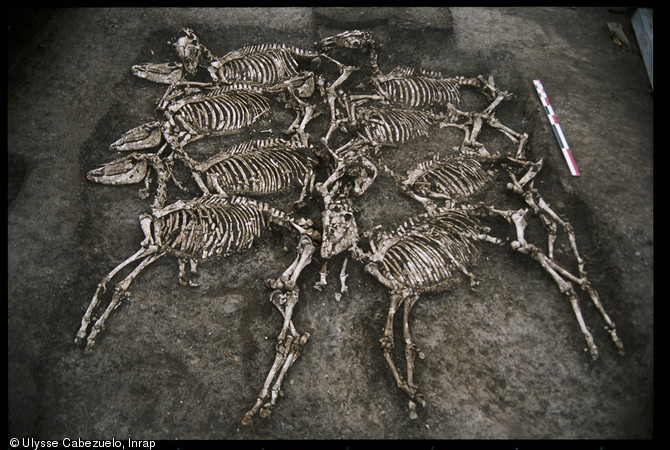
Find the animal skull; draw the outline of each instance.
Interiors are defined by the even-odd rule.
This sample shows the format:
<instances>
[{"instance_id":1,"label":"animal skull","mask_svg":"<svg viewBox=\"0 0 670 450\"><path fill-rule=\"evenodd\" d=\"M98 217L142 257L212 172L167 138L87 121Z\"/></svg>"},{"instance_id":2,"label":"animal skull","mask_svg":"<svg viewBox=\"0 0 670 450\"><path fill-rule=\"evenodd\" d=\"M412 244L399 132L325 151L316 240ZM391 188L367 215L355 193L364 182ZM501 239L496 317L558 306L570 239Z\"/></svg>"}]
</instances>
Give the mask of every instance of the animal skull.
<instances>
[{"instance_id":1,"label":"animal skull","mask_svg":"<svg viewBox=\"0 0 670 450\"><path fill-rule=\"evenodd\" d=\"M202 47L199 42L198 38L193 31L187 28L180 30L185 34L168 43L173 45L177 53L182 60L184 67L188 73L192 75L196 73L199 63L200 57L202 53Z\"/></svg>"}]
</instances>

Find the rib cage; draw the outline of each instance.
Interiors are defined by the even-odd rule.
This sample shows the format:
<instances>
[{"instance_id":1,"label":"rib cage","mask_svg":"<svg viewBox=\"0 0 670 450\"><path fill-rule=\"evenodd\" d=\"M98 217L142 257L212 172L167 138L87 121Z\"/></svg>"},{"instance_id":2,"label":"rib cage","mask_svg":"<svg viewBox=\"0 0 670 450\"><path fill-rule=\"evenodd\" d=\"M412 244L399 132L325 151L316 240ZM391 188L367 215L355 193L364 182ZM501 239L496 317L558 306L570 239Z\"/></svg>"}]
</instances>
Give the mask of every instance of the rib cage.
<instances>
[{"instance_id":1,"label":"rib cage","mask_svg":"<svg viewBox=\"0 0 670 450\"><path fill-rule=\"evenodd\" d=\"M267 52L279 52L302 57L315 57L319 56L319 52L301 48L286 44L280 43L273 43L267 44L246 44L238 50L229 53L218 60L224 63L236 58Z\"/></svg>"},{"instance_id":2,"label":"rib cage","mask_svg":"<svg viewBox=\"0 0 670 450\"><path fill-rule=\"evenodd\" d=\"M432 122L431 115L423 111L404 109L381 109L374 107L359 108L358 113L361 117L364 129L368 139L382 144L385 143L389 144L402 143L415 138L428 135Z\"/></svg>"},{"instance_id":3,"label":"rib cage","mask_svg":"<svg viewBox=\"0 0 670 450\"><path fill-rule=\"evenodd\" d=\"M414 68L398 67L381 79L378 86L381 91L391 102L413 108L419 107L443 106L449 103L456 104L460 102L459 84L457 79L451 78L443 78L439 73L423 71L416 75Z\"/></svg>"},{"instance_id":4,"label":"rib cage","mask_svg":"<svg viewBox=\"0 0 670 450\"><path fill-rule=\"evenodd\" d=\"M214 88L206 91L190 95L172 103L168 106L167 110L173 113L177 120L190 127L194 131L202 135L213 134L223 134L239 130L252 124L261 116L269 111L270 107L269 100L259 91L243 85L234 85L230 86Z\"/></svg>"},{"instance_id":5,"label":"rib cage","mask_svg":"<svg viewBox=\"0 0 670 450\"><path fill-rule=\"evenodd\" d=\"M286 226L291 226L294 222L289 216L265 203L242 197L236 197L229 199L215 194L186 202L177 203L155 212L152 217L152 239L161 250L182 257L189 257L195 259L206 259L223 257L246 250L251 247L255 239L259 237L271 221Z\"/></svg>"},{"instance_id":6,"label":"rib cage","mask_svg":"<svg viewBox=\"0 0 670 450\"><path fill-rule=\"evenodd\" d=\"M419 192L429 190L434 193L446 196L453 200L457 200L469 197L484 188L492 178L494 174L483 167L479 161L466 157L458 157L442 160L436 157L428 161L421 163L409 173L404 185L409 187L413 187Z\"/></svg>"},{"instance_id":7,"label":"rib cage","mask_svg":"<svg viewBox=\"0 0 670 450\"><path fill-rule=\"evenodd\" d=\"M426 290L440 286L452 279L471 258L476 248L472 238L477 226L466 214L455 210L449 210L437 216L421 216L406 221L390 234L384 237L384 241L378 241L375 245L382 246L386 242L393 242L383 253L379 268L382 275L414 290Z\"/></svg>"},{"instance_id":8,"label":"rib cage","mask_svg":"<svg viewBox=\"0 0 670 450\"><path fill-rule=\"evenodd\" d=\"M247 153L263 149L277 148L290 149L298 149L304 147L299 136L294 135L288 140L281 138L273 138L249 140L235 144L209 159L200 165L200 170L206 170L208 166L216 163L236 154Z\"/></svg>"},{"instance_id":9,"label":"rib cage","mask_svg":"<svg viewBox=\"0 0 670 450\"><path fill-rule=\"evenodd\" d=\"M293 55L317 57L318 53L282 44L260 44L258 45L247 45L236 51L231 52L218 60L218 77L228 81L242 81L251 83L266 84L275 83L299 74L299 66Z\"/></svg>"},{"instance_id":10,"label":"rib cage","mask_svg":"<svg viewBox=\"0 0 670 450\"><path fill-rule=\"evenodd\" d=\"M254 407L246 414L243 423L248 424L255 413L265 417L271 410L287 370L299 354L310 333L299 334L290 320L298 294L297 282L303 267L310 263L319 237L310 220L293 218L265 203L226 194L261 195L281 192L296 183L314 188L314 167L303 152L311 137L304 131L309 120L323 113L318 104L309 100L317 82L322 101L330 106L330 127L321 141L327 150L314 152L325 161L329 153L336 164L324 183L316 183L323 200L321 255L323 261L346 251L357 261L367 263L365 270L391 290L391 301L381 345L398 387L410 395L410 417L416 419L415 402L426 405L412 378L415 355L423 356L410 339L408 314L423 292L444 290L462 274L477 282L466 267L477 250L477 241L501 244L510 242L488 235L488 229L476 223L475 211L503 217L516 228L516 239L511 242L513 250L530 255L553 277L562 292L568 296L595 359L598 353L582 320L572 283L586 290L608 323L607 329L623 354L623 347L586 276L570 224L557 216L533 188L533 180L543 163L526 160L522 152L529 135L521 135L499 123L492 111L512 94L496 89L492 78L445 78L439 73L398 66L386 76L378 69L375 39L369 32L349 31L318 42L324 51L337 45L345 49L365 49L369 54L375 92L361 82L352 93L342 88L349 75L363 67L346 66L325 54L321 55L339 66L340 77L330 84L325 76L334 72L300 72L296 57L317 57L318 53L278 44L248 45L217 59L186 29L187 36L177 47L187 72L193 76L198 68L207 68L213 84L184 80L182 66L151 65L167 71L153 78L172 83L158 105L167 121L155 121L124 134L111 148L128 150L155 147L161 139L167 141L156 154L120 174L130 180L135 173L145 173L143 195L150 189L149 164L155 169L159 181L151 215L141 215L141 226L145 237L140 250L111 271L99 284L76 339L82 340L98 297L115 274L130 263L140 263L116 288L109 306L88 337L87 352L94 343L107 315L127 296L128 285L145 266L169 253L179 258L179 283L197 286L185 273L185 263L191 264L191 275L197 275L195 260L222 257L248 250L271 222L300 232L297 258L281 277L266 284L274 290L270 298L284 318L272 369ZM376 156L380 146L402 143L428 134L438 120L441 125L456 127L465 133L460 156L441 161L438 157L417 165L403 181L384 165L382 169L394 176L404 193L423 204L429 214L410 218L390 232L359 233L352 198L365 192L378 175ZM520 169L503 166L513 183L507 184L543 222L547 233L548 255L524 239L528 209L502 210L476 202L471 196L485 189L495 174L464 154L479 155L485 162L497 161L499 155L491 156L477 139L483 124L493 127L519 145L516 158L507 158ZM193 160L182 147L206 135L228 134L250 125L269 110L269 101L263 95L287 90L293 97L280 95L278 100L300 112L286 133L297 132L294 140L273 139L250 141L235 145L202 163ZM167 196L166 180L171 179L184 190L172 171L174 159L182 161L206 196L162 208ZM567 234L580 272L574 276L553 261L553 247L559 225ZM404 380L393 363L394 316L403 305L404 352L407 368ZM451 105L461 102L461 88L474 87L492 102L482 111L459 111ZM327 146L331 132L338 129L349 135L350 141L333 152ZM346 257L340 273L341 294L346 293ZM370 252L358 247L360 235L369 239ZM222 194L210 195L201 175ZM437 198L448 199L444 208L431 201ZM438 106L447 106L447 115L435 114ZM319 284L325 285L326 267L324 263ZM296 205L303 205L304 189ZM163 153L168 144L175 153ZM277 382L270 387L279 368ZM445 209L459 204L459 210Z\"/></svg>"},{"instance_id":11,"label":"rib cage","mask_svg":"<svg viewBox=\"0 0 670 450\"><path fill-rule=\"evenodd\" d=\"M191 201L183 207L153 220L153 238L158 245L169 252L193 258L206 259L213 257L223 257L249 248L265 226L265 220L259 209L245 205L234 204L211 197L204 201Z\"/></svg>"},{"instance_id":12,"label":"rib cage","mask_svg":"<svg viewBox=\"0 0 670 450\"><path fill-rule=\"evenodd\" d=\"M276 148L260 150L249 153L238 153L215 163L206 168L205 173L208 181L215 183L225 191L238 194L255 195L260 195L283 192L296 183L303 186L307 177L311 170L305 157L295 149Z\"/></svg>"}]
</instances>

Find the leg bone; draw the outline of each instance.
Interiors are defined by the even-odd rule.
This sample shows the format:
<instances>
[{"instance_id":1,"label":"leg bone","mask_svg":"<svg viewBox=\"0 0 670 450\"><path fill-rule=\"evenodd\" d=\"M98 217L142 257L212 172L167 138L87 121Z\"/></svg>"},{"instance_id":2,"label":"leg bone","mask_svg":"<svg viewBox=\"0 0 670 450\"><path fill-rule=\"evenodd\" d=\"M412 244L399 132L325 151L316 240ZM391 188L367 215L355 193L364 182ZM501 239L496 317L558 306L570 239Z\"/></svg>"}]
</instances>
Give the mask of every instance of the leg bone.
<instances>
[{"instance_id":1,"label":"leg bone","mask_svg":"<svg viewBox=\"0 0 670 450\"><path fill-rule=\"evenodd\" d=\"M267 376L263 387L251 409L247 412L242 420L243 425L251 424L254 416L258 413L262 417L269 415L276 401L280 391L282 382L288 370L299 356L302 348L309 338L308 332L300 335L293 324L291 319L295 305L298 300L298 291L296 290L285 293L277 290L272 293L271 300L283 315L284 323L279 335L274 362ZM277 376L274 386L270 387Z\"/></svg>"},{"instance_id":2,"label":"leg bone","mask_svg":"<svg viewBox=\"0 0 670 450\"><path fill-rule=\"evenodd\" d=\"M104 324L109 316L119 305L123 299L127 297L127 290L134 279L144 268L166 254L164 252L157 254L151 254L147 257L123 280L117 284L111 301L107 308L98 320L94 324L87 338L86 353L92 352L96 337L104 328Z\"/></svg>"},{"instance_id":3,"label":"leg bone","mask_svg":"<svg viewBox=\"0 0 670 450\"><path fill-rule=\"evenodd\" d=\"M93 312L99 302L99 295L105 292L107 283L122 269L129 264L139 259L144 258L156 250L153 249L142 248L130 257L125 260L114 269L99 283L95 293L82 319L81 326L75 338L75 343L81 343L86 336L87 329L90 324Z\"/></svg>"}]
</instances>

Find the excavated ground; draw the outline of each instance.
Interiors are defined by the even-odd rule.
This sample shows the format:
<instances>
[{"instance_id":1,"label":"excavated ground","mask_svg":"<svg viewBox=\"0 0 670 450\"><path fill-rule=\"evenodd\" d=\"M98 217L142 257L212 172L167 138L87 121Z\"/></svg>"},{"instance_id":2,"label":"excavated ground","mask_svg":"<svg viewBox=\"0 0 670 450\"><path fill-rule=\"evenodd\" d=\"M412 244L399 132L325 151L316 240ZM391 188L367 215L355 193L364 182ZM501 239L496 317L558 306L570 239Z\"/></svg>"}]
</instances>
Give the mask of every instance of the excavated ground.
<instances>
[{"instance_id":1,"label":"excavated ground","mask_svg":"<svg viewBox=\"0 0 670 450\"><path fill-rule=\"evenodd\" d=\"M154 9L102 9L10 10L8 86L8 437L51 439L474 439L648 439L653 437L653 95L628 12L599 8L334 8ZM589 276L627 349L624 357L617 353L594 306L582 295L582 310L600 351L600 358L592 362L569 303L546 273L534 262L508 250L485 245L472 268L481 283L474 288L463 283L444 293L424 295L410 316L413 336L426 358L417 362L417 381L428 401L416 420L409 419L406 397L394 385L379 345L388 305L388 292L356 263L349 260L349 293L339 302L334 299L341 258L332 260L330 284L321 292L313 289L321 263L318 258L303 272L294 322L312 336L290 373L273 414L246 427L240 420L254 401L272 361L281 316L271 303L263 280L276 276L291 262L294 240L274 231L247 253L200 265L199 289L179 286L176 261L164 257L135 279L130 297L115 311L91 356L72 342L82 315L101 277L137 249L142 238L137 216L148 210L149 201L138 197L139 186L112 187L88 183L83 174L115 157L106 148L126 130L157 118L153 107L165 88L131 76L131 64L173 60L167 41L183 27L193 28L208 48L221 55L246 43L279 42L310 48L316 40L349 29L368 30L382 43L379 60L383 72L403 63L441 72L446 76L494 76L497 86L516 95L499 109L497 117L512 129L529 133L530 158L544 158L545 166L536 184L545 199L573 224ZM392 224L420 211L400 194L384 173L356 204L360 228ZM436 153L447 154L462 136L448 128L435 131L428 139L389 150L385 157L390 167L402 171ZM583 175L571 177L533 87L532 79L542 79ZM607 22L620 22L633 47L624 50L609 37ZM279 109L253 130L280 129L291 113ZM501 180L490 200L514 205ZM300 213L319 221L319 204L315 200ZM326 125L322 116L307 131L318 137ZM558 246L558 257L570 257L563 239ZM494 132L482 138L497 146ZM529 236L541 244L541 236L531 229ZM196 148L206 154L208 143Z\"/></svg>"}]
</instances>

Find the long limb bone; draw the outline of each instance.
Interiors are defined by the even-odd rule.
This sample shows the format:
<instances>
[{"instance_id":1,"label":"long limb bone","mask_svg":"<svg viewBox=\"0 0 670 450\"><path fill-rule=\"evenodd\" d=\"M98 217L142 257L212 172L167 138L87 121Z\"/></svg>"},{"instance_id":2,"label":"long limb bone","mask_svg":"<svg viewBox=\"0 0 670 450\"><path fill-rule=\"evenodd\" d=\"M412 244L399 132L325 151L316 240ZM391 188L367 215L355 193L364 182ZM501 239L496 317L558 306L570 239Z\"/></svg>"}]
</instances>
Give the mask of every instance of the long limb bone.
<instances>
[{"instance_id":1,"label":"long limb bone","mask_svg":"<svg viewBox=\"0 0 670 450\"><path fill-rule=\"evenodd\" d=\"M242 421L244 425L251 424L254 416L258 413L262 418L270 414L279 394L282 382L288 370L298 357L304 345L309 338L308 332L300 335L293 324L291 319L294 308L298 300L298 290L293 290L285 293L278 290L272 293L271 300L283 315L284 323L278 337L275 358L262 389L258 396L255 404L245 415ZM276 376L275 385L271 385Z\"/></svg>"},{"instance_id":2,"label":"long limb bone","mask_svg":"<svg viewBox=\"0 0 670 450\"><path fill-rule=\"evenodd\" d=\"M106 284L122 269L129 264L137 260L145 257L149 255L150 251L146 248L142 248L124 261L115 268L107 275L103 279L98 285L94 295L82 319L81 326L75 338L75 343L81 343L86 336L87 330L90 323L92 314L94 310L99 302L99 294L106 292Z\"/></svg>"},{"instance_id":3,"label":"long limb bone","mask_svg":"<svg viewBox=\"0 0 670 450\"><path fill-rule=\"evenodd\" d=\"M345 175L347 166L345 159L329 148L324 141L324 145L332 157L335 163L335 168L329 176L324 182L316 184L316 191L322 196L325 206L327 206L336 194L340 185L338 181ZM353 145L353 141L350 141L338 150L339 151L343 150L349 146Z\"/></svg>"},{"instance_id":4,"label":"long limb bone","mask_svg":"<svg viewBox=\"0 0 670 450\"><path fill-rule=\"evenodd\" d=\"M341 286L340 293L344 294L348 292L348 288L346 284L346 281L348 277L348 275L346 272L348 260L348 257L345 256L340 273L340 282ZM339 297L335 299L339 300Z\"/></svg>"},{"instance_id":5,"label":"long limb bone","mask_svg":"<svg viewBox=\"0 0 670 450\"><path fill-rule=\"evenodd\" d=\"M289 353L286 358L282 366L282 368L272 389L271 394L270 402L265 404L261 409L259 415L262 417L267 417L271 412L281 391L281 385L290 367L292 366L299 356L303 347L309 338L309 333L305 333L292 339Z\"/></svg>"},{"instance_id":6,"label":"long limb bone","mask_svg":"<svg viewBox=\"0 0 670 450\"><path fill-rule=\"evenodd\" d=\"M331 115L331 123L329 129L324 138L326 142L327 142L332 132L341 123L337 119L336 109L335 105L336 101L343 102L337 92L337 88L347 80L352 73L358 69L358 67L352 66L347 66L326 55L321 55L337 65L340 70L340 77L331 84L325 87L325 80L321 79L319 80L327 100Z\"/></svg>"},{"instance_id":7,"label":"long limb bone","mask_svg":"<svg viewBox=\"0 0 670 450\"><path fill-rule=\"evenodd\" d=\"M581 289L587 293L607 324L606 329L617 348L620 354L624 354L623 344L617 335L615 325L604 309L598 294L592 286L587 278L583 259L580 255L577 247L575 234L571 224L556 214L544 200L533 186L534 178L542 167L542 159L535 163L507 158L511 161L529 167L528 172L518 180L510 168L506 168L512 181L507 188L521 195L532 210L539 217L547 230L548 238L548 257L544 257L547 265L564 277L579 285ZM553 245L556 238L556 232L559 225L566 234L577 265L579 276L576 277L556 264L553 259ZM575 300L571 300L574 309L578 307Z\"/></svg>"},{"instance_id":8,"label":"long limb bone","mask_svg":"<svg viewBox=\"0 0 670 450\"><path fill-rule=\"evenodd\" d=\"M409 402L410 418L417 419L415 400L422 406L425 406L425 399L414 384L413 376L414 370L414 356L418 352L411 339L408 322L409 313L412 307L419 298L417 294L412 294L405 290L400 293L396 292L391 294L390 304L384 334L380 341L385 359L398 388L408 394L410 398ZM405 342L406 373L407 379L403 379L396 366L393 353L394 343L394 320L396 311L404 304L403 321L403 330ZM423 358L423 353L418 354Z\"/></svg>"},{"instance_id":9,"label":"long limb bone","mask_svg":"<svg viewBox=\"0 0 670 450\"><path fill-rule=\"evenodd\" d=\"M541 159L536 162L532 162L513 158L507 158L507 160L529 170L519 179L509 166L505 166L509 177L513 181L507 184L507 189L522 196L526 202L540 219L547 232L547 250L549 258L553 258L553 248L555 240L557 236L557 222L563 223L565 229L569 234L571 243L574 243L574 234L566 229L567 224L560 219L553 211L542 212L533 197L534 193L538 193L533 187L534 179L541 169L544 161ZM573 245L578 262L580 266L584 263L576 252L576 247ZM539 199L544 205L544 200ZM530 186L526 190L526 185ZM555 217L552 221L552 216Z\"/></svg>"},{"instance_id":10,"label":"long limb bone","mask_svg":"<svg viewBox=\"0 0 670 450\"><path fill-rule=\"evenodd\" d=\"M315 247L310 238L303 234L297 247L298 255L286 271L276 280L271 279L266 282L275 290L271 295L271 301L279 310L285 319L277 340L275 359L254 405L244 416L242 423L246 425L250 424L257 413L262 417L269 415L275 403L281 387L282 382L288 370L298 357L303 346L309 338L308 332L300 335L292 322L293 311L299 297L299 291L296 285L296 281L304 267L310 263ZM271 389L271 385L276 376L277 378Z\"/></svg>"},{"instance_id":11,"label":"long limb bone","mask_svg":"<svg viewBox=\"0 0 670 450\"><path fill-rule=\"evenodd\" d=\"M409 313L419 297L418 295L413 295L405 299L403 314L403 335L405 344L406 373L408 386L415 392L415 398L423 408L426 403L423 395L419 392L417 387L414 382L414 360L417 353L422 360L425 356L416 346L412 341L409 326ZM418 417L416 413L415 407L410 399L410 418L415 419Z\"/></svg>"},{"instance_id":12,"label":"long limb bone","mask_svg":"<svg viewBox=\"0 0 670 450\"><path fill-rule=\"evenodd\" d=\"M287 103L286 107L292 107L296 112L296 118L286 131L286 134L297 133L305 146L308 142L308 137L305 133L305 129L308 123L319 114L314 105L300 99L300 97L307 97L311 96L314 90L315 79L313 73L308 72L299 75L291 79L283 81L268 89L270 92L278 90L286 90L290 97L291 101Z\"/></svg>"},{"instance_id":13,"label":"long limb bone","mask_svg":"<svg viewBox=\"0 0 670 450\"><path fill-rule=\"evenodd\" d=\"M304 235L301 237L297 248L298 254L293 262L277 280L269 279L267 283L272 289L295 289L296 285L297 279L304 268L311 262L312 256L316 248L308 236Z\"/></svg>"},{"instance_id":14,"label":"long limb bone","mask_svg":"<svg viewBox=\"0 0 670 450\"><path fill-rule=\"evenodd\" d=\"M376 278L383 284L391 289L390 303L383 335L380 341L384 357L398 388L409 395L410 399L409 404L411 418L416 418L414 399L425 407L425 400L413 383L413 364L415 348L411 340L408 323L409 312L418 299L418 295L403 287L396 282L385 277L381 274L376 263L370 263L366 265L365 270ZM393 355L394 341L394 322L395 314L403 303L408 301L403 314L403 326L406 345L407 371L408 380L403 379L396 366ZM418 354L423 358L423 353Z\"/></svg>"},{"instance_id":15,"label":"long limb bone","mask_svg":"<svg viewBox=\"0 0 670 450\"><path fill-rule=\"evenodd\" d=\"M484 124L485 124L497 130L503 134L514 143L518 145L516 155L519 158L523 157L525 145L528 139L528 135L518 133L502 124L498 119L494 117L494 113L488 109L492 106L497 106L497 102L493 102L484 112L463 112L450 105L449 112L446 117L443 117L439 127L455 127L461 129L464 133L464 137L459 150L466 152L476 150L484 149L484 145L476 140ZM457 123L458 118L467 118L463 123Z\"/></svg>"},{"instance_id":16,"label":"long limb bone","mask_svg":"<svg viewBox=\"0 0 670 450\"><path fill-rule=\"evenodd\" d=\"M399 372L396 366L393 355L394 341L394 322L395 314L398 309L406 299L407 294L395 292L391 294L390 302L384 334L380 341L383 350L383 354L389 368L398 388L405 392L413 399L415 399L416 389L409 384L402 376Z\"/></svg>"},{"instance_id":17,"label":"long limb bone","mask_svg":"<svg viewBox=\"0 0 670 450\"><path fill-rule=\"evenodd\" d=\"M584 321L581 310L578 303L578 299L571 284L561 277L553 268L549 263L549 259L540 249L526 241L524 235L526 224L525 216L526 210L520 210L512 213L510 218L516 227L517 236L517 240L512 242L512 248L521 253L527 254L537 261L554 280L562 293L568 297L582 332L586 340L590 352L593 359L598 357L597 347L593 338Z\"/></svg>"},{"instance_id":18,"label":"long limb bone","mask_svg":"<svg viewBox=\"0 0 670 450\"><path fill-rule=\"evenodd\" d=\"M165 252L157 253L154 251L147 251L143 256L145 259L123 280L117 284L111 301L104 313L99 317L93 326L87 338L86 353L92 352L96 337L104 328L105 322L109 316L119 305L123 299L127 297L127 290L134 279L143 269L160 258L165 255ZM85 330L83 322L82 327L76 338L80 341L85 335ZM97 302L97 296L100 291L96 291L92 304ZM130 259L121 264L126 266ZM113 272L118 272L117 267ZM86 313L90 316L89 311ZM81 336L82 330L84 334ZM92 308L88 308L92 311Z\"/></svg>"},{"instance_id":19,"label":"long limb bone","mask_svg":"<svg viewBox=\"0 0 670 450\"><path fill-rule=\"evenodd\" d=\"M590 353L593 359L598 358L598 350L592 335L586 326L577 297L571 282L577 283L580 287L588 293L607 324L606 328L620 354L624 353L623 345L616 333L615 325L604 311L597 294L585 277L577 277L571 274L546 255L537 247L527 242L525 238L526 218L527 210L509 211L503 211L489 208L490 212L499 214L515 226L517 239L511 242L512 249L521 253L528 255L541 265L557 284L561 292L568 297L575 315L585 339Z\"/></svg>"},{"instance_id":20,"label":"long limb bone","mask_svg":"<svg viewBox=\"0 0 670 450\"><path fill-rule=\"evenodd\" d=\"M258 396L256 401L252 408L246 413L242 421L244 425L252 424L253 419L270 395L270 387L274 379L277 372L284 362L290 352L290 348L294 338L298 333L289 317L287 321L286 300L282 306L276 297L284 294L280 291L274 291L271 295L271 300L273 304L278 307L284 318L284 325L278 336L276 348L275 358L261 391ZM286 336L287 329L291 331L291 335ZM295 299L297 302L297 295Z\"/></svg>"},{"instance_id":21,"label":"long limb bone","mask_svg":"<svg viewBox=\"0 0 670 450\"><path fill-rule=\"evenodd\" d=\"M579 254L576 243L576 239L573 228L568 222L563 220L554 212L549 207L543 199L538 194L536 203L539 210L548 215L563 228L567 235L575 258L578 266L579 278L571 277L589 296L603 318L607 325L606 328L612 339L618 349L620 354L624 355L624 349L623 344L617 335L615 325L606 312L600 300L599 296L588 280L584 268L584 261Z\"/></svg>"},{"instance_id":22,"label":"long limb bone","mask_svg":"<svg viewBox=\"0 0 670 450\"><path fill-rule=\"evenodd\" d=\"M523 158L525 145L528 139L528 135L519 133L502 124L494 115L494 111L502 102L511 98L511 94L497 89L492 78L487 81L481 75L479 77L467 79L463 78L459 79L459 84L475 86L488 97L492 99L491 103L481 112L464 112L455 108L453 104L449 104L446 114L441 115L440 127L456 127L464 131L465 136L459 150L467 152L473 149L481 153L486 151L483 144L476 140L485 123L508 137L513 143L518 144L516 154L517 158ZM464 118L465 122L457 123Z\"/></svg>"}]
</instances>

